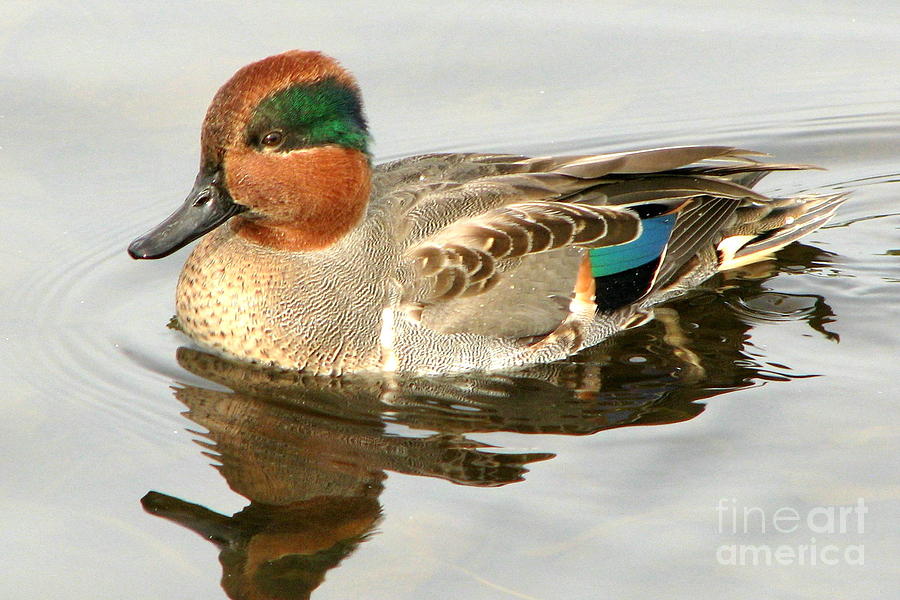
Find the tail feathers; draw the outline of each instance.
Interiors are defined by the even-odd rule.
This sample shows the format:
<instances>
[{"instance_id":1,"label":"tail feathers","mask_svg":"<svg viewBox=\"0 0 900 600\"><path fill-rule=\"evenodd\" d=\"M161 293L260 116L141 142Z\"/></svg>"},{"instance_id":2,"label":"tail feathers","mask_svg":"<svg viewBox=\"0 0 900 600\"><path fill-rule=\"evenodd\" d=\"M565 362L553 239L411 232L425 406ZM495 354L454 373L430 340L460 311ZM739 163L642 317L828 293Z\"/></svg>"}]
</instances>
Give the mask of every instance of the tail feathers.
<instances>
[{"instance_id":1,"label":"tail feathers","mask_svg":"<svg viewBox=\"0 0 900 600\"><path fill-rule=\"evenodd\" d=\"M783 209L774 211L759 223L763 225L771 225L772 228L750 236L740 231L724 239L718 246L720 257L719 271L725 271L770 258L772 253L814 231L826 223L838 208L846 200L847 194L834 195L796 199L792 202L783 199Z\"/></svg>"}]
</instances>

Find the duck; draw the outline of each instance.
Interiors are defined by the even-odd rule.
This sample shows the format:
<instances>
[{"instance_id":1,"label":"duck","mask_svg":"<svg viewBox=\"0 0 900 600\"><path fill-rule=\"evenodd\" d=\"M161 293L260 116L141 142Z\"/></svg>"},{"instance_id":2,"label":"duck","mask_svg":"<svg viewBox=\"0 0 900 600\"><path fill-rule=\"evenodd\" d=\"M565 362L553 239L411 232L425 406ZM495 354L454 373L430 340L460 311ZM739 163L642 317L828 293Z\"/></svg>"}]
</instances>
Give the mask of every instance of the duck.
<instances>
[{"instance_id":1,"label":"duck","mask_svg":"<svg viewBox=\"0 0 900 600\"><path fill-rule=\"evenodd\" d=\"M500 371L560 360L652 319L654 306L690 292L717 273L771 258L772 253L824 225L846 197L841 195L767 196L752 188L766 174L810 166L761 162L765 154L728 146L678 146L599 154L545 156L487 153L430 153L375 165L358 83L337 61L319 52L292 50L241 67L216 93L202 122L200 171L184 203L159 225L132 242L127 250L134 259L162 259L200 237L185 263L177 283L175 305L178 328L200 347L229 359L328 377L363 372L438 374Z\"/></svg>"}]
</instances>

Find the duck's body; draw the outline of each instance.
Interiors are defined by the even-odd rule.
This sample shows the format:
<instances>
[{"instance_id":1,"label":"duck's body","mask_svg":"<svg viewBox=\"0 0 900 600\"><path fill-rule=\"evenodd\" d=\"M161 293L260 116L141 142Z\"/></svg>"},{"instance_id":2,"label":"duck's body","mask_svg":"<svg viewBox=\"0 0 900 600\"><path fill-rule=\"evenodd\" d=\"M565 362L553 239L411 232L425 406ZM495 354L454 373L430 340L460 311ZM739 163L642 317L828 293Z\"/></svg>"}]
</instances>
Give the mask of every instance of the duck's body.
<instances>
[{"instance_id":1,"label":"duck's body","mask_svg":"<svg viewBox=\"0 0 900 600\"><path fill-rule=\"evenodd\" d=\"M353 80L331 60L316 53L293 52L270 58L241 70L216 96L204 127L204 161L194 191L178 214L130 247L133 257L161 257L214 227L188 258L177 288L177 316L182 329L199 344L234 358L328 375L378 369L417 372L457 372L476 369L492 370L560 359L648 318L650 307L692 288L716 272L758 260L825 223L842 200L838 197L770 199L749 189L767 172L800 167L756 163L748 152L726 147L671 148L595 156L530 158L510 155L448 154L413 157L371 168L365 158L364 126Z\"/></svg>"}]
</instances>

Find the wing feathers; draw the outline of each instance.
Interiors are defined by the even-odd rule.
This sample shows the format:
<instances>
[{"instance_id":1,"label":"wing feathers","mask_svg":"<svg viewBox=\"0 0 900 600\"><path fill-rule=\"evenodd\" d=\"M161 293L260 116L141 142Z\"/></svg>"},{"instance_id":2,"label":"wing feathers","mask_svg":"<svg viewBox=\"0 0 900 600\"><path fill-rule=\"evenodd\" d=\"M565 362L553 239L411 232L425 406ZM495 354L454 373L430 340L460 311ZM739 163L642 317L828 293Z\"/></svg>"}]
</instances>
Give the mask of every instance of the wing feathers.
<instances>
[{"instance_id":1,"label":"wing feathers","mask_svg":"<svg viewBox=\"0 0 900 600\"><path fill-rule=\"evenodd\" d=\"M754 163L752 156L766 156L760 153L726 146L689 146L654 149L610 154L572 157L539 157L516 162L531 171L551 172L583 179L593 179L613 173L626 174L644 174L671 170L705 160L725 160Z\"/></svg>"},{"instance_id":2,"label":"wing feathers","mask_svg":"<svg viewBox=\"0 0 900 600\"><path fill-rule=\"evenodd\" d=\"M762 154L727 146L702 146L653 149L600 155L527 157L495 154L435 154L409 158L376 167L371 211L382 211L406 257L398 273L409 314L435 327L467 332L472 320L461 313L481 310L480 299L438 305L439 301L481 294L494 287L489 296L505 306L521 295L529 297L529 313L541 327L557 324L569 309L556 306L550 298L571 298L575 267L586 253L571 248L596 249L634 242L645 231L641 221L678 213L673 230L655 268L655 290L677 285L678 274L717 267L715 247L728 238L729 257L721 250L718 258L730 265L751 260L762 253L781 246L825 222L840 201L829 198L818 204L810 199L772 199L749 188L771 171L813 168L806 165L764 164L754 160ZM499 318L510 313L503 309L497 319L488 314L477 322L493 335L517 324ZM614 258L623 253L595 251ZM440 325L449 318L454 325Z\"/></svg>"},{"instance_id":3,"label":"wing feathers","mask_svg":"<svg viewBox=\"0 0 900 600\"><path fill-rule=\"evenodd\" d=\"M639 180L627 180L599 186L597 189L609 197L616 198L616 204L626 203L630 200L623 200L630 195L653 193L661 194L668 193L673 197L685 197L703 195L710 195L729 198L746 198L761 202L768 202L769 198L749 188L727 180L708 177L665 175L658 176L647 176Z\"/></svg>"},{"instance_id":4,"label":"wing feathers","mask_svg":"<svg viewBox=\"0 0 900 600\"><path fill-rule=\"evenodd\" d=\"M425 302L478 293L492 286L498 276L497 261L517 258L574 245L586 248L596 248L621 244L634 240L641 234L641 221L635 213L619 208L572 204L557 202L525 202L499 207L475 218L452 224L408 251L419 276L433 280L430 292L425 299L420 299Z\"/></svg>"}]
</instances>

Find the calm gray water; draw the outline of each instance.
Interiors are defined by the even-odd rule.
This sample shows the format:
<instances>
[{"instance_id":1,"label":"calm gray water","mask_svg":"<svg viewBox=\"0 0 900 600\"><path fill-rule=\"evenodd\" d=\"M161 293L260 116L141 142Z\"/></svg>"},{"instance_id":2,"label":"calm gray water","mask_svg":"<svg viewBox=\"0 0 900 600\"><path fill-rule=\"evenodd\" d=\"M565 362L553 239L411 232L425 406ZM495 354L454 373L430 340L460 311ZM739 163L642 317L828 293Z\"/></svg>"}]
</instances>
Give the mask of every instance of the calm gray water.
<instances>
[{"instance_id":1,"label":"calm gray water","mask_svg":"<svg viewBox=\"0 0 900 600\"><path fill-rule=\"evenodd\" d=\"M894 1L872 3L690 2L676 10L665 2L376 3L270 2L262 8L195 2L143 8L111 2L6 2L0 5L0 180L3 184L0 456L0 598L224 598L289 597L408 599L767 598L885 598L900 588L900 499L897 371L900 275L900 10ZM364 91L379 160L434 150L577 153L679 144L730 144L769 152L779 161L815 163L829 170L775 175L761 186L770 193L852 193L829 227L782 251L775 262L710 282L708 290L670 305L663 318L565 363L509 376L423 381L322 381L252 372L190 350L180 335L166 327L185 250L165 261L135 263L124 254L126 243L170 212L187 193L196 171L199 125L212 94L239 66L293 47L324 50L356 72Z\"/></svg>"}]
</instances>

